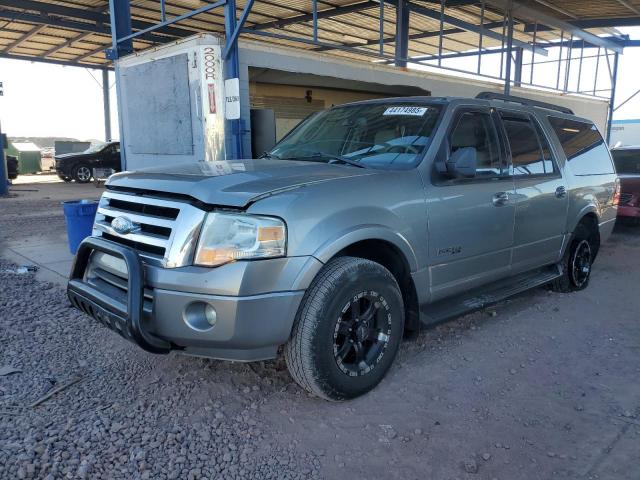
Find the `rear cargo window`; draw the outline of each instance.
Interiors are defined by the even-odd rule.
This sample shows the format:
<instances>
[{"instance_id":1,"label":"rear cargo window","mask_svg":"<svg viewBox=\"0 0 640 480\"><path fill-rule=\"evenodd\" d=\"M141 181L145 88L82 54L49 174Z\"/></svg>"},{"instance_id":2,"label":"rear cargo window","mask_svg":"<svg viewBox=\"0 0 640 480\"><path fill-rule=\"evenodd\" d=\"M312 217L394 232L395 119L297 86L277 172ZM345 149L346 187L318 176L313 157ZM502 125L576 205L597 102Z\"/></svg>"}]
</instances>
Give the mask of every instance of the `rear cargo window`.
<instances>
[{"instance_id":1,"label":"rear cargo window","mask_svg":"<svg viewBox=\"0 0 640 480\"><path fill-rule=\"evenodd\" d=\"M602 137L595 126L590 123L549 116L548 119L562 146L572 172L576 175L585 175L608 174L615 173L608 149Z\"/></svg>"}]
</instances>

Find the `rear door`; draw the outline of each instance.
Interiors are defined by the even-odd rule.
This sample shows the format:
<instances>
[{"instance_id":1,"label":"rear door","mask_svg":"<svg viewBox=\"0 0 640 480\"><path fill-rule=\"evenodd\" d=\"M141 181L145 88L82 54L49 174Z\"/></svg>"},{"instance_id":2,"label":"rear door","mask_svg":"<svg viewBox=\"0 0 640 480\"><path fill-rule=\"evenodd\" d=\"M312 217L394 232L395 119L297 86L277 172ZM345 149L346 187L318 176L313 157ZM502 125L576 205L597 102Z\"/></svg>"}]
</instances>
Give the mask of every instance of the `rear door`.
<instances>
[{"instance_id":1,"label":"rear door","mask_svg":"<svg viewBox=\"0 0 640 480\"><path fill-rule=\"evenodd\" d=\"M439 157L446 156L460 148L473 147L476 151L478 160L476 174L473 178L453 179L439 173L435 167L432 173L433 188L427 188L431 300L437 300L486 283L509 274L513 240L514 208L512 197L515 193L512 179L509 175L504 148L500 140L493 112L487 107L461 107L456 110L444 141L440 148Z\"/></svg>"},{"instance_id":2,"label":"rear door","mask_svg":"<svg viewBox=\"0 0 640 480\"><path fill-rule=\"evenodd\" d=\"M568 205L567 187L545 134L534 115L500 109L500 116L511 160L511 174L514 180L515 192L513 199L515 207L515 220L512 270L516 273L556 262L561 252L565 230Z\"/></svg>"}]
</instances>

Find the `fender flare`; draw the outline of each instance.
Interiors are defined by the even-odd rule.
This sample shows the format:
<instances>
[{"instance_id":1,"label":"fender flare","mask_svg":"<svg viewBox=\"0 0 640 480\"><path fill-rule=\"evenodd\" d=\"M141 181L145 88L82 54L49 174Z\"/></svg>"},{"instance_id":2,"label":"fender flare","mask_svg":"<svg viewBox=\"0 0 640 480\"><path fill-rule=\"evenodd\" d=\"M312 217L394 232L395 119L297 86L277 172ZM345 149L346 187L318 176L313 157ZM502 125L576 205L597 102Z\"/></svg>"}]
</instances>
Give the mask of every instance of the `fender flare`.
<instances>
[{"instance_id":1,"label":"fender flare","mask_svg":"<svg viewBox=\"0 0 640 480\"><path fill-rule=\"evenodd\" d=\"M411 273L418 270L418 263L415 252L409 242L402 234L382 225L358 225L346 231L341 232L324 243L313 253L313 256L325 264L339 252L349 246L360 241L371 240L385 241L395 246L401 252L408 264Z\"/></svg>"}]
</instances>

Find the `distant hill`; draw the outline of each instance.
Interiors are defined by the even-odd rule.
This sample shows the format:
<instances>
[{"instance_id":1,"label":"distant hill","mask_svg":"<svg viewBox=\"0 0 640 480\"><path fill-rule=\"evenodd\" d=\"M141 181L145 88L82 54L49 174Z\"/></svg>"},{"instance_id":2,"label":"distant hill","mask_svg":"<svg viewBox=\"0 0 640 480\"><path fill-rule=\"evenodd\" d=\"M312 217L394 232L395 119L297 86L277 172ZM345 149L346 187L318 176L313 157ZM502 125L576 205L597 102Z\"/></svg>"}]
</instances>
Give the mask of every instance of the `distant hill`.
<instances>
[{"instance_id":1,"label":"distant hill","mask_svg":"<svg viewBox=\"0 0 640 480\"><path fill-rule=\"evenodd\" d=\"M9 141L14 142L32 142L42 149L53 148L55 141L87 141L92 143L90 144L101 143L103 142L95 139L81 140L75 138L63 137L9 137Z\"/></svg>"}]
</instances>

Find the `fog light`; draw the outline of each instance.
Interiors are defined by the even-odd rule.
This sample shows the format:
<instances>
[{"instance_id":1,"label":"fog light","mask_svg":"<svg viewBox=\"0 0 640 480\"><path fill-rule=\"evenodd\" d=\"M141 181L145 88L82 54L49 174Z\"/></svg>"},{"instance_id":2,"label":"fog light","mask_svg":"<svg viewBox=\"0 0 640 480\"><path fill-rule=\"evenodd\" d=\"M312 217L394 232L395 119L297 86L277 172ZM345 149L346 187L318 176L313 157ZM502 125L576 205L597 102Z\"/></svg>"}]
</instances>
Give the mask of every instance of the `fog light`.
<instances>
[{"instance_id":1,"label":"fog light","mask_svg":"<svg viewBox=\"0 0 640 480\"><path fill-rule=\"evenodd\" d=\"M217 313L214 307L209 304L202 302L195 302L188 305L183 312L183 317L186 324L194 330L203 332L211 330L215 325L217 321Z\"/></svg>"},{"instance_id":2,"label":"fog light","mask_svg":"<svg viewBox=\"0 0 640 480\"><path fill-rule=\"evenodd\" d=\"M215 326L217 319L217 314L215 308L208 304L206 304L205 309L205 316L208 323L211 327Z\"/></svg>"}]
</instances>

